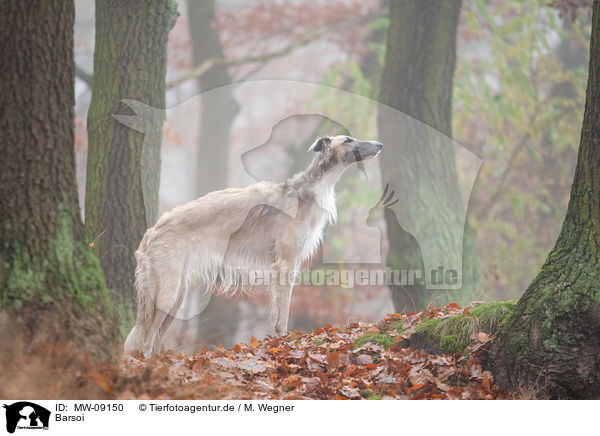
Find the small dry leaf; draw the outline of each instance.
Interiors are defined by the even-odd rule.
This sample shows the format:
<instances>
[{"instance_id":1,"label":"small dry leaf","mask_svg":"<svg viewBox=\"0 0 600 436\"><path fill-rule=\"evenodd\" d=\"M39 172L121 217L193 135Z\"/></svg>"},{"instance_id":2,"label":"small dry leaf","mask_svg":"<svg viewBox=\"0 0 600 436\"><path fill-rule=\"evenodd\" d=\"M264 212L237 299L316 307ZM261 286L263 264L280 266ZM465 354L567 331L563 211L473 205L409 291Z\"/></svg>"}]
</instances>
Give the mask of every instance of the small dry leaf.
<instances>
[{"instance_id":1,"label":"small dry leaf","mask_svg":"<svg viewBox=\"0 0 600 436\"><path fill-rule=\"evenodd\" d=\"M375 335L380 333L380 330L376 327L375 326L368 328L366 333Z\"/></svg>"},{"instance_id":2,"label":"small dry leaf","mask_svg":"<svg viewBox=\"0 0 600 436\"><path fill-rule=\"evenodd\" d=\"M356 359L359 364L363 365L367 365L373 363L373 358L368 354L359 354Z\"/></svg>"}]
</instances>

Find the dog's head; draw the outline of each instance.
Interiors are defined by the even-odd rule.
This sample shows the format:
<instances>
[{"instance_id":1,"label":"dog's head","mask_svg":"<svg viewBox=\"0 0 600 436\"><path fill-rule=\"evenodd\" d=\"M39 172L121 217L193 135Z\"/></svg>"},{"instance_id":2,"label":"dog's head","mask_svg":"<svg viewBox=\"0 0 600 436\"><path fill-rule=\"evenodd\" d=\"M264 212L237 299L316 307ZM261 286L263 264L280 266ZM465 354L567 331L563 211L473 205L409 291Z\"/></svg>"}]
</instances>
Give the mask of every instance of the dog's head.
<instances>
[{"instance_id":1,"label":"dog's head","mask_svg":"<svg viewBox=\"0 0 600 436\"><path fill-rule=\"evenodd\" d=\"M317 138L314 143L310 146L309 151L317 153L306 172L312 180L316 180L325 181L326 186L333 187L341 175L347 168L356 163L364 171L362 167L362 161L372 158L378 155L384 145L375 141L364 141L351 137L343 135L331 137L327 136Z\"/></svg>"},{"instance_id":2,"label":"dog's head","mask_svg":"<svg viewBox=\"0 0 600 436\"><path fill-rule=\"evenodd\" d=\"M314 143L310 146L309 151L319 152L323 159L329 162L334 166L346 166L372 158L378 155L381 151L383 147L382 143L374 141L364 141L348 136L340 135L332 137L328 136L317 138Z\"/></svg>"}]
</instances>

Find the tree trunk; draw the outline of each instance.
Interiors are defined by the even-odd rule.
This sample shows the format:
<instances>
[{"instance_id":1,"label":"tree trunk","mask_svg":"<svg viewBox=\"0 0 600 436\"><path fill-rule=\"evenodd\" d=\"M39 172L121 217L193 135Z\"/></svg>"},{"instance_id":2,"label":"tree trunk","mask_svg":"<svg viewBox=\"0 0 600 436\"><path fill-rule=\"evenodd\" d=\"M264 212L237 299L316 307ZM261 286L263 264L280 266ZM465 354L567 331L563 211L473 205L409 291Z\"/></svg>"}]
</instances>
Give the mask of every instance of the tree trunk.
<instances>
[{"instance_id":1,"label":"tree trunk","mask_svg":"<svg viewBox=\"0 0 600 436\"><path fill-rule=\"evenodd\" d=\"M97 259L86 242L78 203L75 170L73 109L74 103L74 59L73 48L74 2L61 0L48 0L25 3L3 0L0 17L0 35L2 42L0 52L2 93L0 97L0 194L3 203L0 209L0 321L4 335L9 327L31 346L58 340L74 341L100 357L107 357L111 350L114 324L103 275Z\"/></svg>"},{"instance_id":2,"label":"tree trunk","mask_svg":"<svg viewBox=\"0 0 600 436\"><path fill-rule=\"evenodd\" d=\"M600 1L595 0L593 8L589 69L585 109L576 169L566 216L558 239L541 270L517 304L514 313L504 323L491 349L490 362L497 380L502 386L515 389L521 387L537 391L539 395L557 398L600 398L600 143Z\"/></svg>"},{"instance_id":3,"label":"tree trunk","mask_svg":"<svg viewBox=\"0 0 600 436\"><path fill-rule=\"evenodd\" d=\"M386 146L381 162L383 186L389 183L395 191L406 219L413 219L412 226L421 227L423 232L438 232L433 243L437 258L452 259L454 265L462 265L462 289L449 291L442 288L434 292L426 288L425 278L431 275L423 258L417 236L406 231L393 213L385 213L389 248L386 263L391 269L421 270L423 282L415 281L414 285L392 286L392 296L396 312L423 310L429 303L438 304L449 301L464 301L472 295L478 280L478 264L474 236L468 226L461 225L464 213L458 186L453 146L448 138L443 144L432 134L423 135L424 128L417 120L401 128L380 114L378 120L380 139ZM395 0L391 2L386 56L381 86L380 101L424 123L447 137L451 137L451 105L457 29L462 0L434 1ZM437 214L434 227L427 218ZM424 228L429 224L433 229Z\"/></svg>"},{"instance_id":4,"label":"tree trunk","mask_svg":"<svg viewBox=\"0 0 600 436\"><path fill-rule=\"evenodd\" d=\"M169 31L177 18L176 4L170 0L131 0L124 2L116 0L96 0L96 27L93 89L87 124L89 144L85 209L87 238L91 240L97 239L95 249L105 273L111 296L122 317L121 325L124 330L131 325L135 316L134 270L136 265L134 254L145 231L157 219L160 166L160 151L165 103L166 48ZM114 118L115 114L131 113L130 107L136 110L140 128L133 129ZM141 114L137 111L142 105L146 112ZM134 100L126 106L123 99Z\"/></svg>"},{"instance_id":5,"label":"tree trunk","mask_svg":"<svg viewBox=\"0 0 600 436\"><path fill-rule=\"evenodd\" d=\"M228 163L231 126L239 110L239 106L233 97L230 88L221 89L217 91L207 92L231 84L231 78L226 66L221 65L212 67L198 79L201 96L202 108L200 120L200 127L199 150L196 173L196 181L197 195L201 196L210 192L226 188L228 181ZM215 1L211 0L199 2L194 0L188 0L188 10L194 62L199 65L210 59L223 59L224 55L219 37L219 33L215 25Z\"/></svg>"},{"instance_id":6,"label":"tree trunk","mask_svg":"<svg viewBox=\"0 0 600 436\"><path fill-rule=\"evenodd\" d=\"M229 149L231 128L239 107L229 88L224 88L213 92L209 91L231 84L231 78L226 66L215 66L199 77L198 83L201 93L202 110L200 116L199 149L196 171L196 196L202 196L212 191L224 189L228 186ZM215 27L215 0L202 1L188 0L188 11L194 64L199 65L210 59L223 59L224 55L220 40L218 28ZM241 301L212 296L209 304L201 315L198 334L200 341L232 346L239 319ZM225 324L222 320L229 320Z\"/></svg>"}]
</instances>

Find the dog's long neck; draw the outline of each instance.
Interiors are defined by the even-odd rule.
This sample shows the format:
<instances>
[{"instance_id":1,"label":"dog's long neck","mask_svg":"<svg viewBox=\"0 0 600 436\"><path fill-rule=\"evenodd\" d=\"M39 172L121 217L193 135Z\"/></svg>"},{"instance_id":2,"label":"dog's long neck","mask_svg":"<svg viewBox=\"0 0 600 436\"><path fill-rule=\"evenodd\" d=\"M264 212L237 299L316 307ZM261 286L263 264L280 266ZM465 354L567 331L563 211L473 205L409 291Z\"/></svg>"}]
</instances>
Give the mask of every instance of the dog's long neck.
<instances>
[{"instance_id":1,"label":"dog's long neck","mask_svg":"<svg viewBox=\"0 0 600 436\"><path fill-rule=\"evenodd\" d=\"M327 221L334 222L337 217L337 213L334 188L341 175L344 171L345 167L338 164L333 155L328 156L318 155L313 160L306 170L295 175L283 183L283 189L286 194L295 196L317 206L325 212L327 216Z\"/></svg>"}]
</instances>

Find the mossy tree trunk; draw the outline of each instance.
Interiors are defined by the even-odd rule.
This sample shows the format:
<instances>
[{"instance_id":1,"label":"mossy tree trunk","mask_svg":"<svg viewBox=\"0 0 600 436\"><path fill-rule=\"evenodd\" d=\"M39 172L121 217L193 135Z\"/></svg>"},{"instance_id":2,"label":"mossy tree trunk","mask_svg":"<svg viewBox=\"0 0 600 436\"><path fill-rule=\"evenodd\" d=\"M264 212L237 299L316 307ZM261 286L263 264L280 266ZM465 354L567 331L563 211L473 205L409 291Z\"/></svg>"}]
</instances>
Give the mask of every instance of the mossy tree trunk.
<instances>
[{"instance_id":1,"label":"mossy tree trunk","mask_svg":"<svg viewBox=\"0 0 600 436\"><path fill-rule=\"evenodd\" d=\"M497 380L504 387L533 389L543 396L575 398L600 398L600 1L595 0L593 8L589 69L585 108L576 169L566 216L559 236L543 267L519 301L512 316L506 320L493 344L490 356L490 362Z\"/></svg>"},{"instance_id":2,"label":"mossy tree trunk","mask_svg":"<svg viewBox=\"0 0 600 436\"><path fill-rule=\"evenodd\" d=\"M153 225L157 217L160 168L160 151L165 103L166 47L169 32L177 18L176 4L171 0L97 0L93 90L87 125L89 146L88 151L85 214L86 231L89 241L97 238L95 249L105 274L109 291L122 317L121 325L124 329L132 324L135 314L134 272L136 263L134 254L147 228ZM133 125L146 126L134 130L116 119L113 114L130 115L131 109L143 105L147 113L135 115L146 120ZM139 102L125 105L124 99Z\"/></svg>"},{"instance_id":3,"label":"mossy tree trunk","mask_svg":"<svg viewBox=\"0 0 600 436\"><path fill-rule=\"evenodd\" d=\"M0 303L2 332L9 328L31 345L59 340L76 342L103 358L110 352L113 322L103 274L97 259L86 244L78 201L75 171L74 138L74 55L73 50L74 2L66 0L42 0L33 2L2 1L0 20L0 37L2 41L0 52L2 92L0 96L0 196L2 200L0 211Z\"/></svg>"},{"instance_id":4,"label":"mossy tree trunk","mask_svg":"<svg viewBox=\"0 0 600 436\"><path fill-rule=\"evenodd\" d=\"M460 301L469 298L477 285L479 272L474 236L468 225L463 227L455 224L464 213L458 186L454 152L449 139L446 146L440 147L431 135L424 139L421 133L411 138L408 129L424 129L414 124L404 131L380 114L378 120L380 139L385 145L384 156L381 161L383 185L390 183L395 189L403 209L413 217L421 217L415 225L425 225L425 217L432 214L432 205L435 205L437 228L423 231L435 231L440 235L435 241L435 249L440 257L448 259L455 257L453 264L462 264L462 292L444 290L433 292L417 281L414 285L392 287L392 296L396 312L423 310L429 303L440 304L441 300ZM456 36L462 0L435 1L393 0L390 6L390 20L384 69L381 84L380 101L422 122L446 136L451 137L452 84L455 64ZM385 213L389 248L386 263L392 269L422 270L424 276L431 273L425 270L421 250L416 238L402 227L393 213ZM427 187L420 185L425 171L432 186L441 186L443 192L429 192Z\"/></svg>"}]
</instances>

